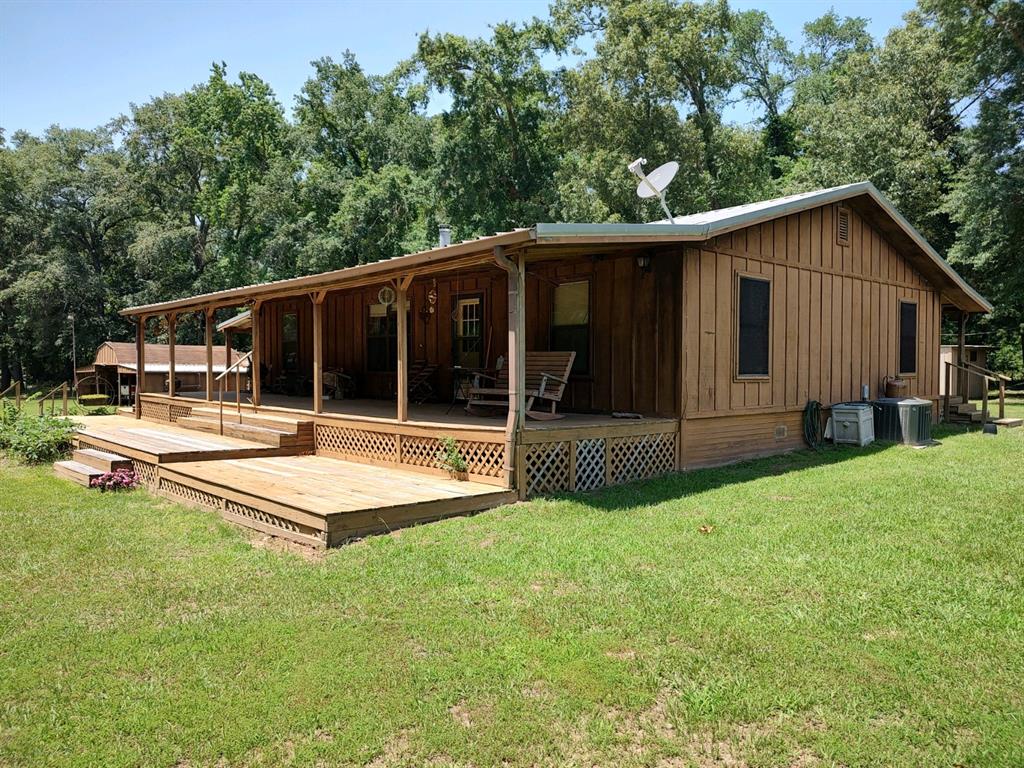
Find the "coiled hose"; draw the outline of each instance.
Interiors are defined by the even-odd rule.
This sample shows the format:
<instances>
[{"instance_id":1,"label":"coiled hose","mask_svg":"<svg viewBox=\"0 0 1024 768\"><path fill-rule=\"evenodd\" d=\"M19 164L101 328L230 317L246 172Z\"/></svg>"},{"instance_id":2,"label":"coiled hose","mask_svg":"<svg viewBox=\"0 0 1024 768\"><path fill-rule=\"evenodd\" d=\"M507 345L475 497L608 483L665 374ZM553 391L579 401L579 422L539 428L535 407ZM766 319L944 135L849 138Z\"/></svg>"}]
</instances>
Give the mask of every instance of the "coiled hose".
<instances>
[{"instance_id":1,"label":"coiled hose","mask_svg":"<svg viewBox=\"0 0 1024 768\"><path fill-rule=\"evenodd\" d=\"M821 420L821 403L815 400L809 400L806 405L803 412L803 433L804 439L808 446L815 450L820 450L824 442Z\"/></svg>"}]
</instances>

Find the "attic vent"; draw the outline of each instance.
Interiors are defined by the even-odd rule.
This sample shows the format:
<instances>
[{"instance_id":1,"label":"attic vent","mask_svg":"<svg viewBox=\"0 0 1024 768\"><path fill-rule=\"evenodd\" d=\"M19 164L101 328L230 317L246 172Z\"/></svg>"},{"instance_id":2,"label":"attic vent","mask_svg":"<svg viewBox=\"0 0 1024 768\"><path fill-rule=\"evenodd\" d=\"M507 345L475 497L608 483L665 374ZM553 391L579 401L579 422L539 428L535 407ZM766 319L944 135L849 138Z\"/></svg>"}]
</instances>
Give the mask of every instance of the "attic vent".
<instances>
[{"instance_id":1,"label":"attic vent","mask_svg":"<svg viewBox=\"0 0 1024 768\"><path fill-rule=\"evenodd\" d=\"M848 209L844 208L837 208L836 242L840 245L846 246L849 245L850 213Z\"/></svg>"}]
</instances>

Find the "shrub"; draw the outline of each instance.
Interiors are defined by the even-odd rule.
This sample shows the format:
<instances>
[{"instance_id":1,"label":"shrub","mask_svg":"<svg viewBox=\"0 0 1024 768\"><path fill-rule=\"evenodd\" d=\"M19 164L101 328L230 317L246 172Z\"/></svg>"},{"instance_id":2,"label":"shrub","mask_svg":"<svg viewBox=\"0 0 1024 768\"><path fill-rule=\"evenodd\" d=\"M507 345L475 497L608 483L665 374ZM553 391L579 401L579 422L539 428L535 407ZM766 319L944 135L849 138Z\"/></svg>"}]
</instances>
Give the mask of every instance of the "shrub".
<instances>
[{"instance_id":1,"label":"shrub","mask_svg":"<svg viewBox=\"0 0 1024 768\"><path fill-rule=\"evenodd\" d=\"M441 449L437 455L438 465L442 468L455 473L462 473L467 471L468 465L459 450L457 441L452 436L442 436L439 441L441 445Z\"/></svg>"},{"instance_id":2,"label":"shrub","mask_svg":"<svg viewBox=\"0 0 1024 768\"><path fill-rule=\"evenodd\" d=\"M102 492L111 491L130 490L136 488L140 482L137 473L132 469L125 468L105 473L90 480L90 487L98 487Z\"/></svg>"},{"instance_id":3,"label":"shrub","mask_svg":"<svg viewBox=\"0 0 1024 768\"><path fill-rule=\"evenodd\" d=\"M18 413L16 409L8 408L6 403L0 415L0 449L4 449L25 461L31 463L52 462L64 457L71 449L71 438L75 429L74 423L66 419L47 415L39 416Z\"/></svg>"}]
</instances>

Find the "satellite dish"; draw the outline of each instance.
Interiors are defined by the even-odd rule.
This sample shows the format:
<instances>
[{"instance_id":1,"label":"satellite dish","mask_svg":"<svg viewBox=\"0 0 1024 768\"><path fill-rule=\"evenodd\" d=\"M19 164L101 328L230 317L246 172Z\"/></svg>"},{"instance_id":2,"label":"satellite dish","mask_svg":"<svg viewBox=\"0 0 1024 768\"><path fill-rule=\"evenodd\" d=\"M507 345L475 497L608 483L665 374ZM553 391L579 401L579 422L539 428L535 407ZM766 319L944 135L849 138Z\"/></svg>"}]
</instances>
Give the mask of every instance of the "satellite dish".
<instances>
[{"instance_id":1,"label":"satellite dish","mask_svg":"<svg viewBox=\"0 0 1024 768\"><path fill-rule=\"evenodd\" d=\"M378 293L378 300L380 304L386 305L390 305L394 303L396 299L396 294L393 288L389 286L383 286Z\"/></svg>"},{"instance_id":2,"label":"satellite dish","mask_svg":"<svg viewBox=\"0 0 1024 768\"><path fill-rule=\"evenodd\" d=\"M637 189L637 195L642 199L657 197L669 220L673 218L665 200L664 191L673 180L679 169L679 163L675 161L669 161L658 167L648 175L643 172L642 167L648 161L644 158L639 158L628 165L629 170L641 179Z\"/></svg>"}]
</instances>

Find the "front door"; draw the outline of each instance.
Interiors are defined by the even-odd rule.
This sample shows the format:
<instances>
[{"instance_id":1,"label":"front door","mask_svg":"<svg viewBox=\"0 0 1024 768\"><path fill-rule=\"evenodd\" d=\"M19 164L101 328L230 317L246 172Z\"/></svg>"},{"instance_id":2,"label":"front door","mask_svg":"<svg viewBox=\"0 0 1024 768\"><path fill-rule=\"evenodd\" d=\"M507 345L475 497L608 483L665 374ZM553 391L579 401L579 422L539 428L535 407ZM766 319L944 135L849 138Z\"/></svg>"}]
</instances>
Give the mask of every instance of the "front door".
<instances>
[{"instance_id":1,"label":"front door","mask_svg":"<svg viewBox=\"0 0 1024 768\"><path fill-rule=\"evenodd\" d=\"M485 358L483 319L483 297L479 295L463 296L456 298L453 316L453 361L455 366L476 369L483 367L486 362Z\"/></svg>"}]
</instances>

